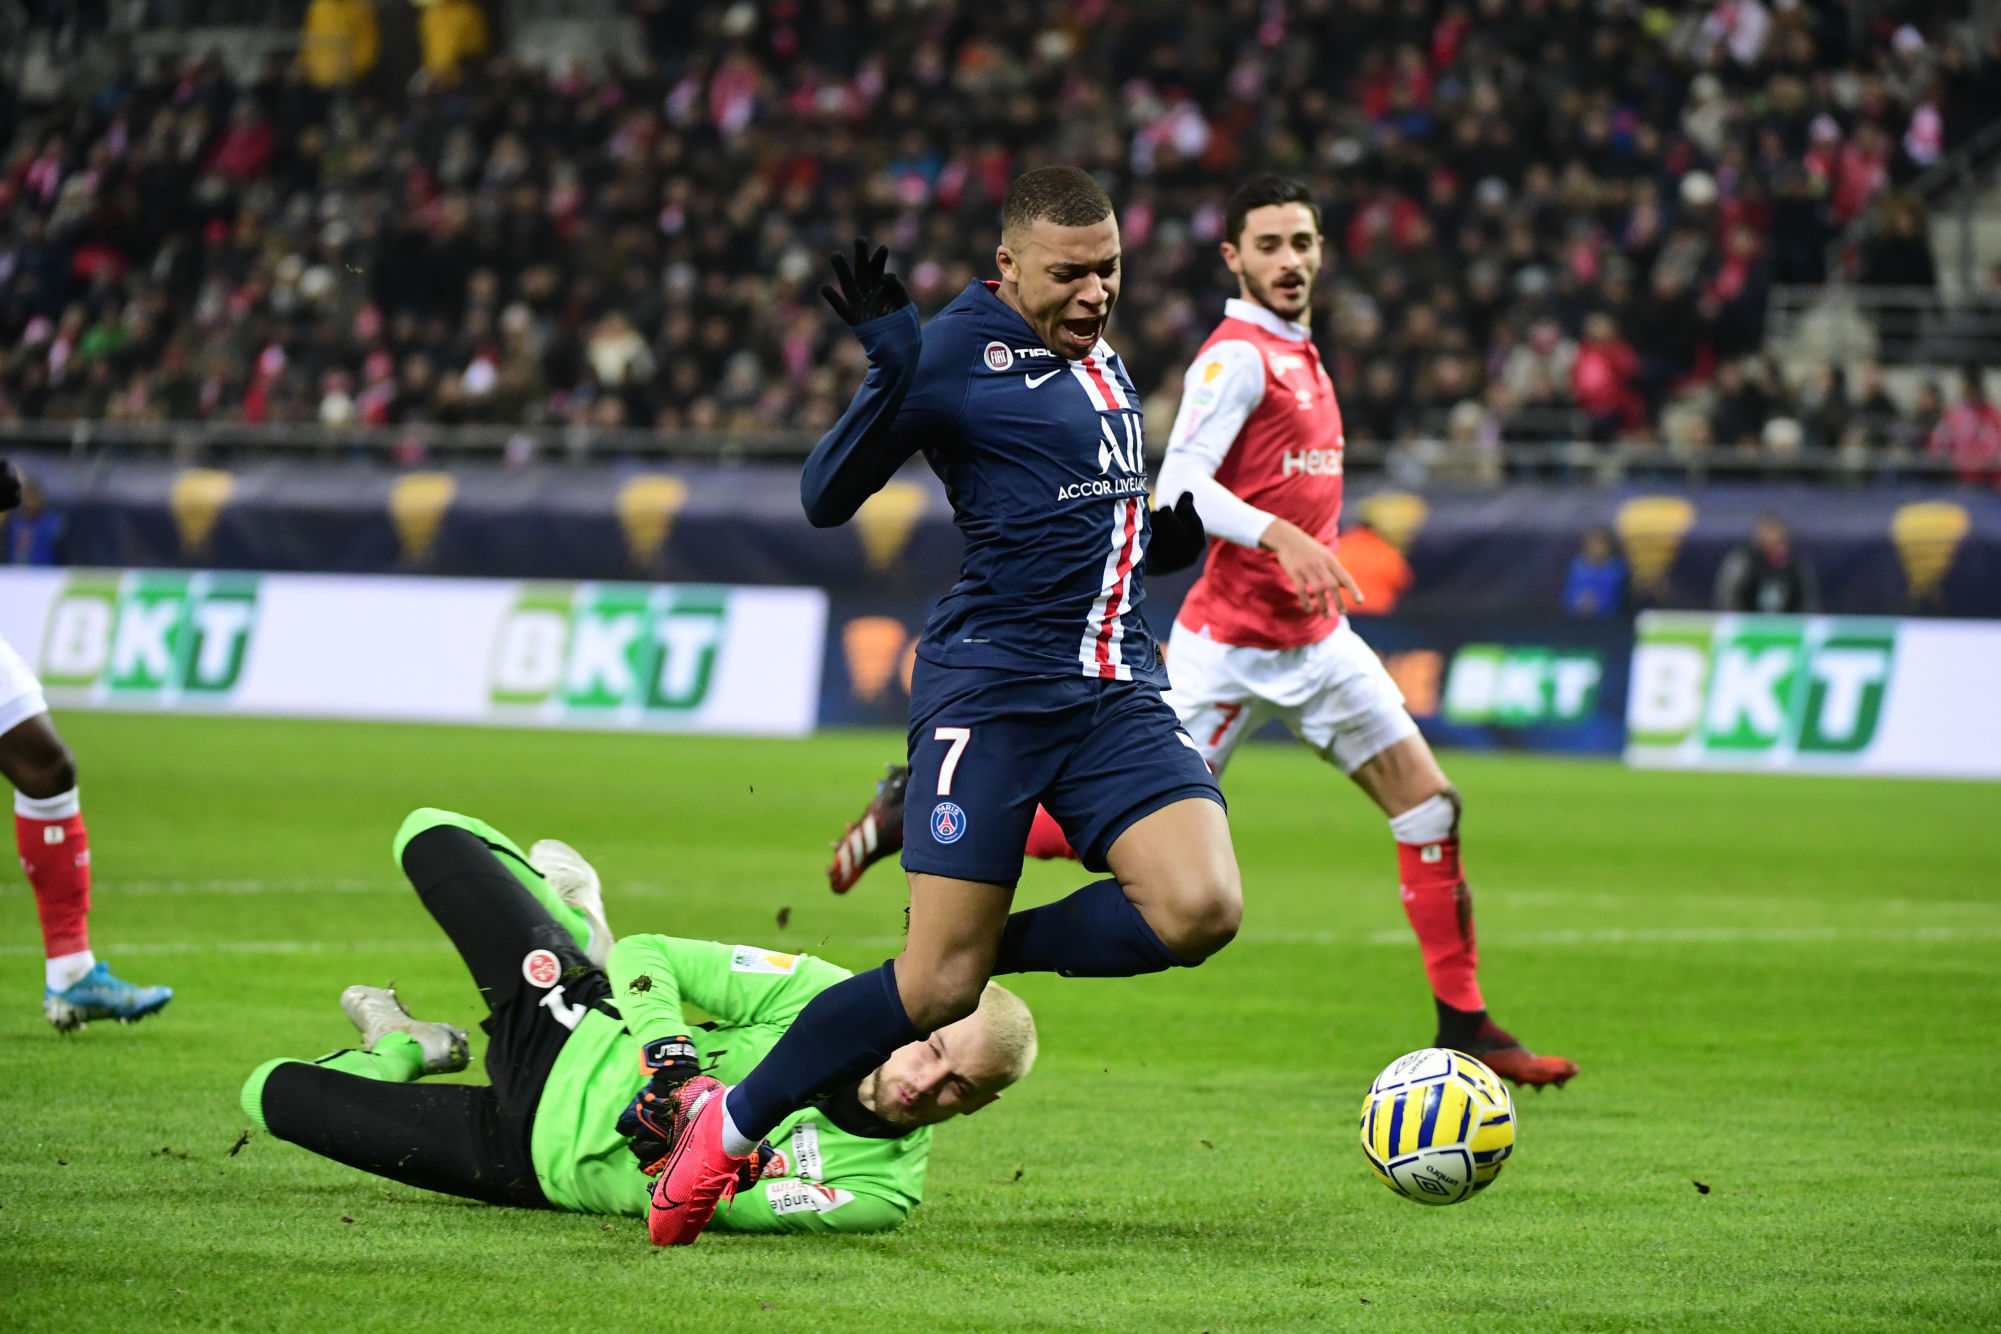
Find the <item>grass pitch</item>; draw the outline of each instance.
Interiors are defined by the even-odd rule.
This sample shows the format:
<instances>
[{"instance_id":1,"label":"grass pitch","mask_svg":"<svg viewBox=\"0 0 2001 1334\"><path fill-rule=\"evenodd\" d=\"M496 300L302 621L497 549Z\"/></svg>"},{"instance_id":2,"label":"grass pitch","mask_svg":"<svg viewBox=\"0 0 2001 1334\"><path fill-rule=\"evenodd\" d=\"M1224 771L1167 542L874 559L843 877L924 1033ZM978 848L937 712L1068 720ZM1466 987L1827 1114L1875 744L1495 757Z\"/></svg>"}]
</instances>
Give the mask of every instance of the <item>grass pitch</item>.
<instances>
[{"instance_id":1,"label":"grass pitch","mask_svg":"<svg viewBox=\"0 0 2001 1334\"><path fill-rule=\"evenodd\" d=\"M1519 1150L1493 1189L1461 1207L1425 1210L1375 1183L1355 1143L1355 1110L1376 1069L1431 1036L1430 1000L1397 901L1387 831L1362 797L1299 750L1251 747L1227 781L1250 910L1240 940L1199 971L1120 982L1019 978L1044 1036L1040 1068L994 1109L940 1131L925 1204L902 1233L862 1239L707 1239L687 1252L654 1252L640 1222L504 1210L422 1193L341 1168L260 1134L234 1157L240 1081L267 1056L318 1056L352 1036L334 1002L347 983L394 981L419 1015L474 1026L479 1003L462 969L388 860L389 838L407 808L432 803L479 813L522 840L562 836L602 868L613 926L772 944L864 967L891 953L900 922L901 876L882 867L846 900L824 890L825 845L902 742L878 733L787 743L70 714L60 721L80 760L98 884L93 943L127 978L178 988L162 1017L58 1038L39 1019L40 959L31 901L16 874L0 882L0 1102L0 1328L921 1330L1704 1329L1993 1328L2001 1324L2001 1074L1993 1033L2001 943L2001 828L1994 786L1624 772L1611 764L1454 755L1493 1011L1532 1044L1576 1057L1584 1072L1565 1092L1523 1096ZM1062 864L1031 867L1024 902L1068 891L1082 873Z\"/></svg>"}]
</instances>

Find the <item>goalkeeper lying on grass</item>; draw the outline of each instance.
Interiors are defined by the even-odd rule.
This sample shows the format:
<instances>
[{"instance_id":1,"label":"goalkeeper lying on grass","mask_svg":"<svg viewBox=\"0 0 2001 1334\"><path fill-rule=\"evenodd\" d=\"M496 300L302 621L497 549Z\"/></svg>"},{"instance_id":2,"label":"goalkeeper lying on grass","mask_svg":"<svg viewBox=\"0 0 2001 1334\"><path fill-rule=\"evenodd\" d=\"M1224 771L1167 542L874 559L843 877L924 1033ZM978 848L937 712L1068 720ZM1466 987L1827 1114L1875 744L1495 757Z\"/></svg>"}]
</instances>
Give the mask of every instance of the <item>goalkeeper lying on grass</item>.
<instances>
[{"instance_id":1,"label":"goalkeeper lying on grass","mask_svg":"<svg viewBox=\"0 0 2001 1334\"><path fill-rule=\"evenodd\" d=\"M540 842L528 856L483 821L426 808L409 816L396 836L393 853L426 907L451 938L488 1002L487 1085L417 1083L422 1076L465 1069L469 1055L463 1031L410 1017L390 990L350 986L340 1003L362 1033L365 1046L310 1062L280 1058L257 1068L242 1089L242 1107L267 1132L340 1162L411 1185L500 1204L639 1216L648 1213L650 1188L685 1117L704 1095L753 1068L813 995L850 974L812 957L650 934L611 940L594 871L562 843ZM1031 1067L1037 1047L1032 1019L1019 997L990 983L975 1014L900 1049L859 1083L788 1119L776 1129L712 1224L721 1230L871 1232L897 1227L920 1201L934 1124L983 1108ZM713 1023L692 1026L683 1015L684 999L711 1014Z\"/></svg>"}]
</instances>

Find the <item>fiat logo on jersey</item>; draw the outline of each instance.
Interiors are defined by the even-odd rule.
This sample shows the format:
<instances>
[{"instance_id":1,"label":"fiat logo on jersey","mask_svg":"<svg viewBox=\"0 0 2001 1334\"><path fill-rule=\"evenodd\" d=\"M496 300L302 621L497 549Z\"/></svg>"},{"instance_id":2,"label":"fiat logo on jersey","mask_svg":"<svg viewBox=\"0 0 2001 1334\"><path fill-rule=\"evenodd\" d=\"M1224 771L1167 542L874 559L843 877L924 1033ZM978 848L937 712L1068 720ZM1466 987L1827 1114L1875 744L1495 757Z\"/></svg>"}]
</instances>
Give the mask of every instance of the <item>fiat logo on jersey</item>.
<instances>
[{"instance_id":1,"label":"fiat logo on jersey","mask_svg":"<svg viewBox=\"0 0 2001 1334\"><path fill-rule=\"evenodd\" d=\"M523 976L534 987L547 988L556 984L561 976L561 964L552 951L545 949L535 949L525 956L522 966Z\"/></svg>"},{"instance_id":2,"label":"fiat logo on jersey","mask_svg":"<svg viewBox=\"0 0 2001 1334\"><path fill-rule=\"evenodd\" d=\"M1005 344L997 340L988 342L984 349L984 362L994 372L1003 372L1011 368L1014 361L1014 352Z\"/></svg>"},{"instance_id":3,"label":"fiat logo on jersey","mask_svg":"<svg viewBox=\"0 0 2001 1334\"><path fill-rule=\"evenodd\" d=\"M935 806L930 818L930 826L935 840L942 844L956 843L963 835L966 827L966 816L961 807L949 801L941 801Z\"/></svg>"}]
</instances>

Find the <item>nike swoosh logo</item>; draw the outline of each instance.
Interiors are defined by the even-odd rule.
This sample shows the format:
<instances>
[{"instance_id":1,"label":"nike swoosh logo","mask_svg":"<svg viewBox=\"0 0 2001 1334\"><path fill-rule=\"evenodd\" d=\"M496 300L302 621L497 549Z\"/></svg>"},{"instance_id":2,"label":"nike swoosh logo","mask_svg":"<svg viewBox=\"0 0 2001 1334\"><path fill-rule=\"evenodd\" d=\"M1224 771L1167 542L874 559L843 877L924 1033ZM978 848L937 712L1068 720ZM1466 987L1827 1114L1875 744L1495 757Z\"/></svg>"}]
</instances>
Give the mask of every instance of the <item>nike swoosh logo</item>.
<instances>
[{"instance_id":1,"label":"nike swoosh logo","mask_svg":"<svg viewBox=\"0 0 2001 1334\"><path fill-rule=\"evenodd\" d=\"M1060 369L1050 371L1038 376L1031 376L1025 377L1025 383L1030 389L1034 389L1054 376L1061 373Z\"/></svg>"}]
</instances>

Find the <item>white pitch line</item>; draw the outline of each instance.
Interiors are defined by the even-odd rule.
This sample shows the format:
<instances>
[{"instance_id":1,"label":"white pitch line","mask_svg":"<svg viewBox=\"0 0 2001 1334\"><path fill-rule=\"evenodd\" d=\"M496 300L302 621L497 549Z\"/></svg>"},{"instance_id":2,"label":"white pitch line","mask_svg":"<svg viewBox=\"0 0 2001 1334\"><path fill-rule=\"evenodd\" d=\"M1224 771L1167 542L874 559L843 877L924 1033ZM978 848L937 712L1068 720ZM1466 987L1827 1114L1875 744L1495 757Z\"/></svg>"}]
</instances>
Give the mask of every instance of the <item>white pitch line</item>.
<instances>
[{"instance_id":1,"label":"white pitch line","mask_svg":"<svg viewBox=\"0 0 2001 1334\"><path fill-rule=\"evenodd\" d=\"M345 894L410 892L407 883L386 880L344 879L303 879L271 880L247 878L243 879L170 879L100 880L93 883L93 892L117 895L224 895ZM25 884L0 884L0 895L12 892L27 893Z\"/></svg>"},{"instance_id":2,"label":"white pitch line","mask_svg":"<svg viewBox=\"0 0 2001 1334\"><path fill-rule=\"evenodd\" d=\"M135 942L98 946L106 957L125 955L184 955L213 953L267 955L314 954L353 954L378 952L447 951L453 949L450 940L438 938L428 940L282 941ZM41 946L0 946L0 956L42 956Z\"/></svg>"},{"instance_id":3,"label":"white pitch line","mask_svg":"<svg viewBox=\"0 0 2001 1334\"><path fill-rule=\"evenodd\" d=\"M1925 939L1930 928L1842 928L1672 927L1588 930L1565 929L1507 934L1482 932L1484 940L1535 945L1649 943L1704 941L1783 942L1846 937L1829 931ZM245 896L405 894L412 891L399 879L303 878L214 878L98 880L92 888L99 894L147 896ZM1569 892L1489 890L1482 901L1512 907L1629 909L1637 902L1633 897ZM1906 920L1914 914L1981 918L2001 913L2001 902L1895 899L1868 905L1863 909ZM1246 932L1238 938L1258 943L1330 945L1356 939L1340 932ZM690 891L661 882L636 880L607 884L607 896L615 905L620 897L675 898ZM1815 905L1811 899L1732 898L1732 907L1792 912ZM1696 895L1644 898L1652 907L1707 907L1712 902ZM899 937L834 937L857 945L899 945ZM1409 938L1402 931L1382 931L1369 936L1368 943L1402 943ZM0 897L28 892L24 883L0 883ZM1993 938L1979 928L1970 928L1965 938ZM756 885L758 889L779 893L783 886Z\"/></svg>"},{"instance_id":4,"label":"white pitch line","mask_svg":"<svg viewBox=\"0 0 2001 1334\"><path fill-rule=\"evenodd\" d=\"M253 895L413 893L407 881L392 879L334 878L261 879L257 878L192 878L184 879L161 879L95 880L92 893L120 895ZM621 896L646 898L684 895L688 890L655 881L614 882L604 887L614 902ZM28 893L25 883L17 882L0 883L0 896ZM781 886L758 885L751 888L782 893Z\"/></svg>"},{"instance_id":5,"label":"white pitch line","mask_svg":"<svg viewBox=\"0 0 2001 1334\"><path fill-rule=\"evenodd\" d=\"M1583 946L1641 944L1732 944L1837 942L1846 940L1973 941L2001 939L2001 927L1940 926L1900 928L1863 927L1669 927L1535 930L1480 932L1481 943L1527 946ZM1268 944L1342 944L1337 933L1301 933L1242 934L1239 939ZM1380 930L1368 934L1366 944L1406 946L1413 938L1408 930Z\"/></svg>"},{"instance_id":6,"label":"white pitch line","mask_svg":"<svg viewBox=\"0 0 2001 1334\"><path fill-rule=\"evenodd\" d=\"M1905 928L1811 928L1676 927L1500 932L1482 937L1489 943L1529 946L1574 947L1669 944L1827 943L1852 940L1942 943L2001 940L2001 927L1932 926ZM241 954L264 955L450 951L451 943L443 937L417 940L137 942L101 946L105 955ZM1359 935L1333 932L1245 932L1238 939L1252 945L1309 946L1360 945L1407 947L1413 937L1405 930L1382 930ZM894 948L902 943L898 937L831 934L801 948L809 950L830 944L860 948ZM41 956L39 945L0 945L0 957Z\"/></svg>"}]
</instances>

